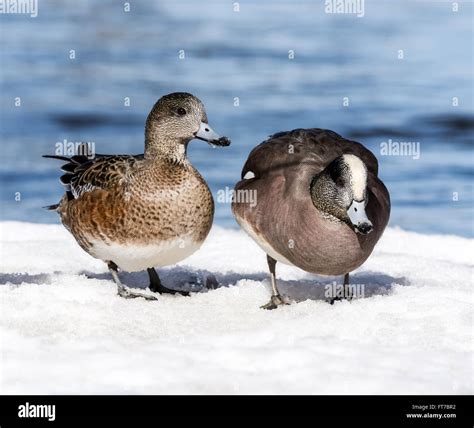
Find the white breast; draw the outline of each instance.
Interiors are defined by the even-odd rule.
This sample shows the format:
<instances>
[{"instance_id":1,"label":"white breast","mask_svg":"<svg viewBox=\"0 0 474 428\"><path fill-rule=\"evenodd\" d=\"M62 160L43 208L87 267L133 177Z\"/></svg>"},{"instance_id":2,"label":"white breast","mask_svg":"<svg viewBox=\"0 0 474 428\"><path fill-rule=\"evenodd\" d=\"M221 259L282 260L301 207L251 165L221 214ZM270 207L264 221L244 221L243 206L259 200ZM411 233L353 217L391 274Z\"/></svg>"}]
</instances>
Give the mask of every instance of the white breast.
<instances>
[{"instance_id":1,"label":"white breast","mask_svg":"<svg viewBox=\"0 0 474 428\"><path fill-rule=\"evenodd\" d=\"M136 244L128 244L106 243L102 241L92 240L93 245L89 252L95 257L107 261L113 261L120 269L131 272L144 270L153 267L161 267L174 264L188 257L200 248L202 242L198 242L186 237L144 245Z\"/></svg>"},{"instance_id":2,"label":"white breast","mask_svg":"<svg viewBox=\"0 0 474 428\"><path fill-rule=\"evenodd\" d=\"M236 216L237 221L240 225L247 233L262 249L267 254L274 259L279 262L289 265L294 266L290 261L280 254L266 241L264 237L256 232L250 224L243 219Z\"/></svg>"}]
</instances>

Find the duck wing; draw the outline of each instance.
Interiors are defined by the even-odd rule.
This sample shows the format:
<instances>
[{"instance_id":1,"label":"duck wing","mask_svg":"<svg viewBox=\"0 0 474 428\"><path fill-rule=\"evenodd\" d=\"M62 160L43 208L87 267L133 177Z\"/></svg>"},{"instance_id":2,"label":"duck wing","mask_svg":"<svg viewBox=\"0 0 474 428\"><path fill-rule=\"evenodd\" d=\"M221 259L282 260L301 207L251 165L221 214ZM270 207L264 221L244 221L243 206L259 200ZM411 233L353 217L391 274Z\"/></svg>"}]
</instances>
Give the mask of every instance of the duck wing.
<instances>
[{"instance_id":1,"label":"duck wing","mask_svg":"<svg viewBox=\"0 0 474 428\"><path fill-rule=\"evenodd\" d=\"M371 173L377 176L378 172L378 163L376 157L360 143L346 139L333 131L316 128L311 129L298 129L274 134L251 151L242 171L242 178L254 175L256 179L265 177L270 174L281 174L284 169L300 168L305 165L309 166L313 173L319 173L335 158L343 154L354 154L362 159Z\"/></svg>"},{"instance_id":2,"label":"duck wing","mask_svg":"<svg viewBox=\"0 0 474 428\"><path fill-rule=\"evenodd\" d=\"M118 185L125 183L131 178L131 175L138 163L143 160L143 155L112 155L96 154L93 158L83 155L78 155L69 157L50 155L44 155L43 157L67 161L61 168L64 173L60 178L60 182L64 186L68 200L79 198L83 194L98 189L102 189L106 190ZM53 204L49 209L57 209Z\"/></svg>"}]
</instances>

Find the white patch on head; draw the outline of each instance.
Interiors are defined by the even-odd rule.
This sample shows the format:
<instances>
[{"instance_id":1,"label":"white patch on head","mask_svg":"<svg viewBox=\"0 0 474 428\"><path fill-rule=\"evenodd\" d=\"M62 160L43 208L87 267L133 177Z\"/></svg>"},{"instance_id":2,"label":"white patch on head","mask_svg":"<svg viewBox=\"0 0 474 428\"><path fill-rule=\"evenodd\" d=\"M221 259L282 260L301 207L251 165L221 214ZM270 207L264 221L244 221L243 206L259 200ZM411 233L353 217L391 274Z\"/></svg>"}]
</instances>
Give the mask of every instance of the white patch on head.
<instances>
[{"instance_id":1,"label":"white patch on head","mask_svg":"<svg viewBox=\"0 0 474 428\"><path fill-rule=\"evenodd\" d=\"M350 181L354 199L361 201L364 197L364 192L366 188L367 184L367 170L366 166L362 160L358 157L354 155L350 154L344 154L343 157L345 164L349 167Z\"/></svg>"},{"instance_id":2,"label":"white patch on head","mask_svg":"<svg viewBox=\"0 0 474 428\"><path fill-rule=\"evenodd\" d=\"M249 171L251 170L247 171L243 178L244 179L251 179L255 178L255 174L251 171Z\"/></svg>"},{"instance_id":3,"label":"white patch on head","mask_svg":"<svg viewBox=\"0 0 474 428\"><path fill-rule=\"evenodd\" d=\"M202 242L197 242L187 237L158 242L155 244L145 244L141 245L137 243L129 244L105 243L107 242L96 240L92 240L92 246L89 250L90 254L97 258L107 261L113 261L120 269L131 272L139 271L156 266L161 267L174 264L188 257L200 248Z\"/></svg>"}]
</instances>

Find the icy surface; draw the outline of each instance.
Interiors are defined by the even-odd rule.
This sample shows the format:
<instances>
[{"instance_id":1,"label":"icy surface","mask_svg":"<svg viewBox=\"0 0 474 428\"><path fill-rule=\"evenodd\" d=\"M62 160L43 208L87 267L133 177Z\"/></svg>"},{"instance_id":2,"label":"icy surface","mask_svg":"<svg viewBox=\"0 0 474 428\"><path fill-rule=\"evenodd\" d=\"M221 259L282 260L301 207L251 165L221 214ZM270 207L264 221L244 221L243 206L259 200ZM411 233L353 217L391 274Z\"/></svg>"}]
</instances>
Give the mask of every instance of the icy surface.
<instances>
[{"instance_id":1,"label":"icy surface","mask_svg":"<svg viewBox=\"0 0 474 428\"><path fill-rule=\"evenodd\" d=\"M331 305L324 301L324 286L342 278L317 277L291 267L276 265L281 290L300 302L272 311L258 308L269 299L266 261L263 252L242 232L215 227L201 250L178 266L160 271L163 282L172 287L214 274L222 285L219 289L193 293L191 297L161 296L157 302L120 299L104 264L83 252L68 233L61 226L3 222L1 226L1 392L5 394L88 393L230 393L399 394L472 394L473 240L452 236L427 236L395 229L388 229L372 256L352 277L352 282L365 284L365 298ZM121 274L127 285L146 288L147 273Z\"/></svg>"}]
</instances>

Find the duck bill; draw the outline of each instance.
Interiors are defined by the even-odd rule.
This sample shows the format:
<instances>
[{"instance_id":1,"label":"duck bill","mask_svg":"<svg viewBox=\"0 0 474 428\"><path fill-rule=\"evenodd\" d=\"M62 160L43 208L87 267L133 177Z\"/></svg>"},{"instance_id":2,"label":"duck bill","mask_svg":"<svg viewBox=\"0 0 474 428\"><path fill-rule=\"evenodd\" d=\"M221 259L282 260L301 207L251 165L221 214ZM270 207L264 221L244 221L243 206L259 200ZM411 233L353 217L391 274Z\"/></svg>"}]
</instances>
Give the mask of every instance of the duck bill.
<instances>
[{"instance_id":1,"label":"duck bill","mask_svg":"<svg viewBox=\"0 0 474 428\"><path fill-rule=\"evenodd\" d=\"M214 131L207 123L201 122L200 126L198 130L195 134L195 138L208 142L212 146L228 146L232 143L227 137L221 136Z\"/></svg>"},{"instance_id":2,"label":"duck bill","mask_svg":"<svg viewBox=\"0 0 474 428\"><path fill-rule=\"evenodd\" d=\"M355 232L365 235L369 234L373 229L372 222L368 218L365 209L365 201L356 201L354 200L350 206L347 211L348 216L354 228Z\"/></svg>"}]
</instances>

